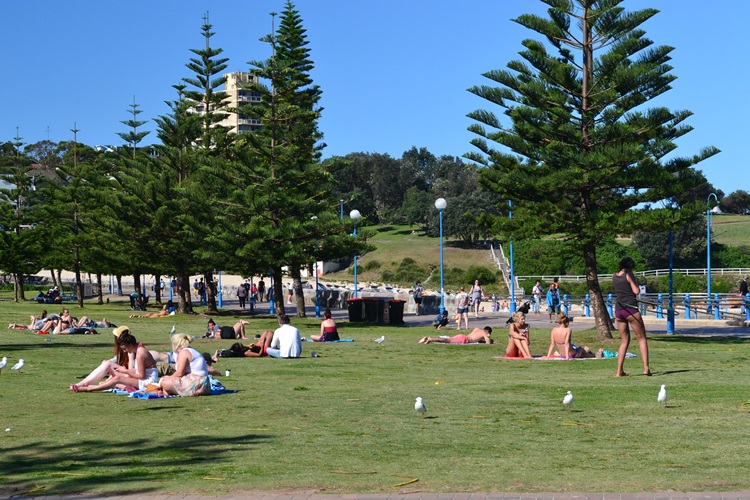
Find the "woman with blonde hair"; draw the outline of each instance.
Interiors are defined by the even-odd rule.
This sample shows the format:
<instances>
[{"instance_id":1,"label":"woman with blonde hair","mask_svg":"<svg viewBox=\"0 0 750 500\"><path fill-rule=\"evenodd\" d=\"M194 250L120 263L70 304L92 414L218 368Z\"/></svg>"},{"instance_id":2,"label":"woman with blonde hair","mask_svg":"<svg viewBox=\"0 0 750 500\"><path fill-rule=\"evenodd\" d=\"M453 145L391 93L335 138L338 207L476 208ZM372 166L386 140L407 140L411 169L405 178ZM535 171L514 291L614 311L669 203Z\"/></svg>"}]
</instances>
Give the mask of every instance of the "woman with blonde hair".
<instances>
[{"instance_id":1,"label":"woman with blonde hair","mask_svg":"<svg viewBox=\"0 0 750 500\"><path fill-rule=\"evenodd\" d=\"M184 396L182 397L203 395L210 393L210 384L208 376L208 366L203 356L197 351L190 347L191 337L182 333L172 335L171 339L173 351L178 355L174 374L160 378L159 384L165 394Z\"/></svg>"},{"instance_id":2,"label":"woman with blonde hair","mask_svg":"<svg viewBox=\"0 0 750 500\"><path fill-rule=\"evenodd\" d=\"M512 316L512 322L510 323L508 336L509 340L506 349L506 357L521 357L529 359L533 358L530 352L529 326L525 320L525 314L522 312L515 312Z\"/></svg>"},{"instance_id":3,"label":"woman with blonde hair","mask_svg":"<svg viewBox=\"0 0 750 500\"><path fill-rule=\"evenodd\" d=\"M569 326L569 319L566 314L561 312L557 318L558 326L551 329L550 342L550 346L546 358L550 358L556 348L561 358L566 359L595 357L588 346L581 347L575 346L571 343L571 329Z\"/></svg>"}]
</instances>

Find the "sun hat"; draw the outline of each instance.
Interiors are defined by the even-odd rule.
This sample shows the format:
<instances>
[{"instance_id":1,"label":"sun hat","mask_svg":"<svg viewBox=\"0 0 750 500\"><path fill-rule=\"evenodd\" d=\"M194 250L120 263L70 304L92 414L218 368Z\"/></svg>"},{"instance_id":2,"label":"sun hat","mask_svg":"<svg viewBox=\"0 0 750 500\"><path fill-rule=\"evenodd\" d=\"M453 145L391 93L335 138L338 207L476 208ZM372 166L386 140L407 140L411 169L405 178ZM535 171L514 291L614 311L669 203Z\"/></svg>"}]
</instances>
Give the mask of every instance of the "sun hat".
<instances>
[{"instance_id":1,"label":"sun hat","mask_svg":"<svg viewBox=\"0 0 750 500\"><path fill-rule=\"evenodd\" d=\"M130 331L128 326L123 325L114 329L112 333L115 337L119 338L122 333Z\"/></svg>"}]
</instances>

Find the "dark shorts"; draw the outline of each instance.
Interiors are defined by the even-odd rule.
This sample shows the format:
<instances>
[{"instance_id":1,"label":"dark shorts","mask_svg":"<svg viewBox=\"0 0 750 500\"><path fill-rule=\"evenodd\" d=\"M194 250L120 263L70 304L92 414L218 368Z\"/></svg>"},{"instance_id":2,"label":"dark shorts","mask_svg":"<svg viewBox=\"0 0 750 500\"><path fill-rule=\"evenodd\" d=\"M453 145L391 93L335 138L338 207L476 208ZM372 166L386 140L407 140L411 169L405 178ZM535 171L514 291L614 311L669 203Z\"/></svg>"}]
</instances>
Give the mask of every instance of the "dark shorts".
<instances>
[{"instance_id":1,"label":"dark shorts","mask_svg":"<svg viewBox=\"0 0 750 500\"><path fill-rule=\"evenodd\" d=\"M414 297L414 302L417 304L421 304L422 302L422 298L420 297Z\"/></svg>"},{"instance_id":2,"label":"dark shorts","mask_svg":"<svg viewBox=\"0 0 750 500\"><path fill-rule=\"evenodd\" d=\"M626 307L625 308L619 309L615 311L615 317L620 320L627 321L629 317L634 316L634 314L639 312L637 308Z\"/></svg>"},{"instance_id":3,"label":"dark shorts","mask_svg":"<svg viewBox=\"0 0 750 500\"><path fill-rule=\"evenodd\" d=\"M459 307L457 310L457 314L464 314L468 313L469 308L467 307L463 308Z\"/></svg>"}]
</instances>

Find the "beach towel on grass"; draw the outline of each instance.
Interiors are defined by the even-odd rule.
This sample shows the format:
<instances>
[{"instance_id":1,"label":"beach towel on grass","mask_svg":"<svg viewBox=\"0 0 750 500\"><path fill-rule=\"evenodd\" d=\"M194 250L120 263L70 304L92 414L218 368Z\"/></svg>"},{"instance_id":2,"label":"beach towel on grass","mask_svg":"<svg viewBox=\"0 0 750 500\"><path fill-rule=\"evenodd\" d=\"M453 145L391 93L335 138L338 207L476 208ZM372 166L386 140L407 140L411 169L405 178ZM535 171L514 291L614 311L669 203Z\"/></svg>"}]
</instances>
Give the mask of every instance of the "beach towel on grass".
<instances>
[{"instance_id":1,"label":"beach towel on grass","mask_svg":"<svg viewBox=\"0 0 750 500\"><path fill-rule=\"evenodd\" d=\"M322 342L318 342L321 343L345 343L354 342L354 339L337 339L339 340L334 340ZM314 340L310 338L306 338L306 342L315 342Z\"/></svg>"}]
</instances>

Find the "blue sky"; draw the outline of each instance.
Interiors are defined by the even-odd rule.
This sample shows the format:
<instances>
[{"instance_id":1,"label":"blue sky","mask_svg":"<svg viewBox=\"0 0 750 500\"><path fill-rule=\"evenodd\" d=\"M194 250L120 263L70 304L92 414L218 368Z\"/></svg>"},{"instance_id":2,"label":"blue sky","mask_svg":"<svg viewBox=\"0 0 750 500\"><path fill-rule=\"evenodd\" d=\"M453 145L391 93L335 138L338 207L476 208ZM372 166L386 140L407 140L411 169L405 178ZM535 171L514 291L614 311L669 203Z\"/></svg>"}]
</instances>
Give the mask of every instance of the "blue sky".
<instances>
[{"instance_id":1,"label":"blue sky","mask_svg":"<svg viewBox=\"0 0 750 500\"><path fill-rule=\"evenodd\" d=\"M154 117L168 113L164 102L175 97L172 86L190 74L185 67L193 49L203 46L200 30L204 13L208 10L215 33L211 45L223 48L231 71L247 71L248 61L268 58L270 49L258 39L272 31L270 12L283 10L283 0L219 2L189 0L73 1L11 0L3 3L4 28L0 31L0 42L6 61L0 88L6 100L0 119L0 141L12 140L18 130L23 142L71 140L75 122L79 141L91 145L118 145L134 96L151 131ZM489 82L480 75L518 58L521 39L540 37L510 21L525 12L543 13L544 4L536 0L297 0L296 5L306 26L314 67L313 78L323 91L321 128L327 144L323 157L361 151L384 153L397 157L412 146L425 147L433 153L459 156L471 150L468 111L493 108L465 90L471 86ZM657 45L673 45L673 72L678 78L670 91L651 105L694 111L688 123L696 129L679 140L678 155L690 156L709 144L721 149L722 153L698 166L715 186L727 194L738 189L750 190L750 172L746 160L748 101L744 97L749 67L745 47L745 22L750 16L750 1L724 0L710 5L698 0L625 0L627 10L654 7L662 12L643 26ZM156 141L153 132L145 142Z\"/></svg>"}]
</instances>

